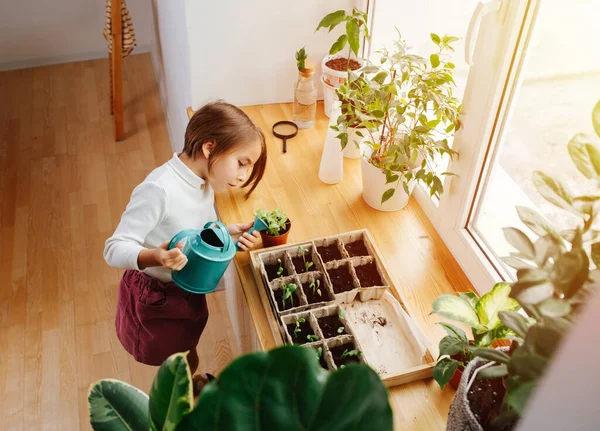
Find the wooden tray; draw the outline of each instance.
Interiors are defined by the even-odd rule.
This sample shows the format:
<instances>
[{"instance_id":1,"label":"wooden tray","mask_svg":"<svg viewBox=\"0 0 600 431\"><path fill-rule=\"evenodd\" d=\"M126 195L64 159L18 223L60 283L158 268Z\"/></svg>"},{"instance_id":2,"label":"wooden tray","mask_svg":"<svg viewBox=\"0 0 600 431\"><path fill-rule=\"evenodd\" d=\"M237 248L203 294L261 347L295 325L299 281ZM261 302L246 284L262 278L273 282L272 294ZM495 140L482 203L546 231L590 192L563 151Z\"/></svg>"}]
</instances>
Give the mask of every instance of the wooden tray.
<instances>
[{"instance_id":1,"label":"wooden tray","mask_svg":"<svg viewBox=\"0 0 600 431\"><path fill-rule=\"evenodd\" d=\"M310 314L311 327L315 322L315 315L322 315L324 309L345 309L348 332L343 336L311 342L305 345L315 348L321 347L329 369L336 369L329 348L348 342L352 343L364 353L360 360L368 364L379 373L385 385L390 387L430 377L435 363L428 347L431 345L401 298L386 269L380 253L367 229L363 229L327 237L269 248L251 251L250 256L252 269L276 345L289 344L292 339L285 326L299 317L308 319ZM300 282L319 275L326 284L321 288L330 290L331 300L308 305L304 292L299 292L298 301L291 310L280 310L276 304L273 289L277 290L282 282L298 284L298 291L302 291ZM327 270L346 265L354 280L354 288L346 292L334 294ZM363 287L356 275L354 267L375 261L383 286ZM315 262L308 272L298 276L291 259L297 256L300 244L310 251L306 256ZM324 262L317 250L317 246L338 244L342 259ZM288 275L269 281L264 265L275 262L280 259ZM367 256L350 257L344 245L356 241L363 241Z\"/></svg>"}]
</instances>

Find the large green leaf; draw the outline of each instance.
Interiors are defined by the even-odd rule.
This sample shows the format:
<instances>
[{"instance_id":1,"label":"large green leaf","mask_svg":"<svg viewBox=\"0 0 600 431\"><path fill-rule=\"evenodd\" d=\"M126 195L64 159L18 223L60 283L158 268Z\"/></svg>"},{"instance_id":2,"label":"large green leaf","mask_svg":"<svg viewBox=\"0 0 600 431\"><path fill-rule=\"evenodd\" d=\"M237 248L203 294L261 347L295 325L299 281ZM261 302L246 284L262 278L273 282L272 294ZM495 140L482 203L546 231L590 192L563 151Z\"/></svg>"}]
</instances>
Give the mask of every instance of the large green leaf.
<instances>
[{"instance_id":1,"label":"large green leaf","mask_svg":"<svg viewBox=\"0 0 600 431\"><path fill-rule=\"evenodd\" d=\"M322 28L328 28L330 32L334 27L343 22L346 17L346 14L344 10L338 10L327 15L321 20L316 30L317 31Z\"/></svg>"},{"instance_id":2,"label":"large green leaf","mask_svg":"<svg viewBox=\"0 0 600 431\"><path fill-rule=\"evenodd\" d=\"M525 282L519 281L513 284L511 292L511 297L523 304L536 304L550 298L554 292L554 286L551 282L543 280L544 281L537 281Z\"/></svg>"},{"instance_id":3,"label":"large green leaf","mask_svg":"<svg viewBox=\"0 0 600 431\"><path fill-rule=\"evenodd\" d=\"M505 399L506 404L520 415L522 415L526 406L528 400L536 385L536 382L528 381L523 382L519 381L507 390L506 394Z\"/></svg>"},{"instance_id":4,"label":"large green leaf","mask_svg":"<svg viewBox=\"0 0 600 431\"><path fill-rule=\"evenodd\" d=\"M505 353L499 350L492 348L485 348L481 348L477 348L473 349L472 350L473 355L490 361L493 361L504 364L508 364L511 358Z\"/></svg>"},{"instance_id":5,"label":"large green leaf","mask_svg":"<svg viewBox=\"0 0 600 431\"><path fill-rule=\"evenodd\" d=\"M517 311L520 307L519 303L515 300L509 297L511 290L510 284L506 283L497 283L491 291L482 296L476 307L476 309L481 325L490 331L496 328L501 323L497 312L504 311Z\"/></svg>"},{"instance_id":6,"label":"large green leaf","mask_svg":"<svg viewBox=\"0 0 600 431\"><path fill-rule=\"evenodd\" d=\"M600 137L600 101L598 102L597 102L593 109L592 114L592 121L594 129L597 135Z\"/></svg>"},{"instance_id":7,"label":"large green leaf","mask_svg":"<svg viewBox=\"0 0 600 431\"><path fill-rule=\"evenodd\" d=\"M501 365L489 367L479 372L477 376L478 379L494 379L503 377L508 374L508 369L505 364L501 364Z\"/></svg>"},{"instance_id":8,"label":"large green leaf","mask_svg":"<svg viewBox=\"0 0 600 431\"><path fill-rule=\"evenodd\" d=\"M90 422L93 429L97 431L118 431L122 430L135 431L148 431L149 427L148 416L148 396L138 389L126 383L117 380L109 379L103 379L91 385L88 395L88 404L90 416Z\"/></svg>"},{"instance_id":9,"label":"large green leaf","mask_svg":"<svg viewBox=\"0 0 600 431\"><path fill-rule=\"evenodd\" d=\"M348 40L347 35L343 33L334 43L330 49L329 54L333 55L341 51L345 46Z\"/></svg>"},{"instance_id":10,"label":"large green leaf","mask_svg":"<svg viewBox=\"0 0 600 431\"><path fill-rule=\"evenodd\" d=\"M174 430L184 416L191 411L193 398L192 383L190 371L186 358L186 353L178 353L171 356L161 365L155 378L150 393L149 409L151 429L169 431Z\"/></svg>"},{"instance_id":11,"label":"large green leaf","mask_svg":"<svg viewBox=\"0 0 600 431\"><path fill-rule=\"evenodd\" d=\"M526 345L517 348L513 354L509 363L508 364L509 373L519 376L526 380L531 380L536 379L542 376L548 363L548 358L545 357L536 353L527 352Z\"/></svg>"},{"instance_id":12,"label":"large green leaf","mask_svg":"<svg viewBox=\"0 0 600 431\"><path fill-rule=\"evenodd\" d=\"M533 176L533 183L538 192L549 202L558 207L580 216L580 213L573 208L573 199L570 193L563 184L559 181L547 175L540 171L534 171Z\"/></svg>"},{"instance_id":13,"label":"large green leaf","mask_svg":"<svg viewBox=\"0 0 600 431\"><path fill-rule=\"evenodd\" d=\"M458 292L459 297L469 302L473 308L474 310L480 299L479 296L475 293L471 291L467 291L469 292Z\"/></svg>"},{"instance_id":14,"label":"large green leaf","mask_svg":"<svg viewBox=\"0 0 600 431\"><path fill-rule=\"evenodd\" d=\"M530 324L524 316L517 312L504 311L499 313L499 317L504 325L512 330L520 337L524 339L530 326Z\"/></svg>"},{"instance_id":15,"label":"large green leaf","mask_svg":"<svg viewBox=\"0 0 600 431\"><path fill-rule=\"evenodd\" d=\"M357 20L351 19L346 21L346 33L348 38L348 42L352 51L357 57L359 54L359 48L360 44L359 39L359 26Z\"/></svg>"},{"instance_id":16,"label":"large green leaf","mask_svg":"<svg viewBox=\"0 0 600 431\"><path fill-rule=\"evenodd\" d=\"M508 243L520 252L522 256L526 258L531 260L535 260L536 255L534 245L528 237L523 232L518 229L508 227L510 228L503 228L504 235Z\"/></svg>"},{"instance_id":17,"label":"large green leaf","mask_svg":"<svg viewBox=\"0 0 600 431\"><path fill-rule=\"evenodd\" d=\"M285 346L268 352L258 352L236 359L220 374L218 380L210 383L205 387L194 410L184 418L177 430L234 430L239 431L280 430L369 430L373 429L392 430L393 424L392 413L386 389L375 372L365 365L349 365L340 370L328 373L321 368L312 348L295 346Z\"/></svg>"},{"instance_id":18,"label":"large green leaf","mask_svg":"<svg viewBox=\"0 0 600 431\"><path fill-rule=\"evenodd\" d=\"M581 173L589 179L595 178L600 175L600 154L597 148L589 142L589 137L582 133L578 133L568 142L568 151L573 162Z\"/></svg>"},{"instance_id":19,"label":"large green leaf","mask_svg":"<svg viewBox=\"0 0 600 431\"><path fill-rule=\"evenodd\" d=\"M477 314L469 302L457 296L445 294L436 298L432 304L432 313L440 314L440 315L449 319L464 323L473 328L480 329L481 327Z\"/></svg>"},{"instance_id":20,"label":"large green leaf","mask_svg":"<svg viewBox=\"0 0 600 431\"><path fill-rule=\"evenodd\" d=\"M469 343L467 337L465 333L462 329L457 327L454 325L443 322L438 322L438 324L444 328L448 334L449 335L454 337L460 340L465 343Z\"/></svg>"},{"instance_id":21,"label":"large green leaf","mask_svg":"<svg viewBox=\"0 0 600 431\"><path fill-rule=\"evenodd\" d=\"M453 355L462 351L468 347L468 342L464 342L464 341L451 335L448 335L441 339L439 345L439 350L440 356L449 355L449 356Z\"/></svg>"},{"instance_id":22,"label":"large green leaf","mask_svg":"<svg viewBox=\"0 0 600 431\"><path fill-rule=\"evenodd\" d=\"M568 298L574 296L581 288L588 278L589 270L589 259L586 253L583 249L575 249L562 255L556 261L553 268L553 281L559 286L562 293Z\"/></svg>"},{"instance_id":23,"label":"large green leaf","mask_svg":"<svg viewBox=\"0 0 600 431\"><path fill-rule=\"evenodd\" d=\"M560 239L559 235L555 231L551 224L541 215L534 210L530 208L522 206L516 206L517 213L521 221L535 233L539 236L543 236L547 234L555 235Z\"/></svg>"},{"instance_id":24,"label":"large green leaf","mask_svg":"<svg viewBox=\"0 0 600 431\"><path fill-rule=\"evenodd\" d=\"M437 362L433 370L433 377L439 385L442 390L447 383L448 383L458 367L459 363L455 360L450 358L443 358Z\"/></svg>"}]
</instances>

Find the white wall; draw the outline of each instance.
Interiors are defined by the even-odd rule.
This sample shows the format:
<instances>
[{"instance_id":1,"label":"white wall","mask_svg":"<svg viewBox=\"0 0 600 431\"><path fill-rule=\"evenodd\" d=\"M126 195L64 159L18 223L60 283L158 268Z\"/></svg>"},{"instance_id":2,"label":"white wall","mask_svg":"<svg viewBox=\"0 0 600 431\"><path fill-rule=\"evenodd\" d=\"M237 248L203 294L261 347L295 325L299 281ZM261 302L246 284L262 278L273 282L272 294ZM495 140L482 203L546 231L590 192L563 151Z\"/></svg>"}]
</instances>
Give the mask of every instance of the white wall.
<instances>
[{"instance_id":1,"label":"white wall","mask_svg":"<svg viewBox=\"0 0 600 431\"><path fill-rule=\"evenodd\" d=\"M350 11L355 2L351 0L261 0L247 1L225 0L206 2L187 0L186 4L191 58L192 106L197 107L210 99L221 98L238 105L250 105L268 103L288 102L293 100L293 88L297 75L295 51L305 45L309 58L319 62L339 35L338 29L330 34L325 30L314 33L319 21L328 13L340 9ZM319 64L315 76L320 97L322 92L319 82L321 71Z\"/></svg>"},{"instance_id":2,"label":"white wall","mask_svg":"<svg viewBox=\"0 0 600 431\"><path fill-rule=\"evenodd\" d=\"M172 144L174 151L180 152L183 148L185 129L188 122L186 111L186 107L192 105L190 77L190 62L188 38L188 33L186 27L186 0L152 0L153 19L153 37L151 50L153 63Z\"/></svg>"},{"instance_id":3,"label":"white wall","mask_svg":"<svg viewBox=\"0 0 600 431\"><path fill-rule=\"evenodd\" d=\"M28 0L3 0L0 10L0 70L15 69L49 64L107 57L107 45L101 33L104 25L105 5L104 0L58 0L50 1ZM150 0L128 0L128 5L135 27L138 47L134 52L147 52L150 46L152 18Z\"/></svg>"}]
</instances>

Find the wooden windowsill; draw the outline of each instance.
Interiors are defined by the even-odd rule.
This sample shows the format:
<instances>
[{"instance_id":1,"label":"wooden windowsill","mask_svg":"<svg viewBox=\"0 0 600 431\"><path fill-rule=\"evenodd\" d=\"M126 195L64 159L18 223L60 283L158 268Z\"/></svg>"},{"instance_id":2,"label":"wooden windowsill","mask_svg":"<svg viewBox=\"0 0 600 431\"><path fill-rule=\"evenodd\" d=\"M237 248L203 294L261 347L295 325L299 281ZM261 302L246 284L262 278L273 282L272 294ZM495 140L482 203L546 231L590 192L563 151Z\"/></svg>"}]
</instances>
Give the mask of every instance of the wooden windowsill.
<instances>
[{"instance_id":1,"label":"wooden windowsill","mask_svg":"<svg viewBox=\"0 0 600 431\"><path fill-rule=\"evenodd\" d=\"M282 154L281 141L272 135L271 128L276 121L291 120L291 104L260 105L242 108L261 128L266 134L269 160L264 178L250 199L244 200L244 190L236 189L216 196L216 206L224 223L251 221L255 210L282 208L294 223L288 241L293 242L364 228L369 230L382 253L385 264L404 302L434 345L433 354L437 356L437 343L444 333L435 323L440 319L436 316L429 316L432 301L440 294L473 289L470 283L414 199L402 210L393 213L379 212L369 207L362 199L360 160L344 159L344 179L338 185L326 185L318 179L318 171L328 120L319 101L317 120L313 128L299 131L298 136L288 142L288 153ZM390 389L390 402L394 411L395 430L445 430L448 410L454 391L448 387L442 392L432 378ZM274 348L275 344L250 266L248 253L238 253L235 260L251 319L256 330L259 346L265 350Z\"/></svg>"}]
</instances>

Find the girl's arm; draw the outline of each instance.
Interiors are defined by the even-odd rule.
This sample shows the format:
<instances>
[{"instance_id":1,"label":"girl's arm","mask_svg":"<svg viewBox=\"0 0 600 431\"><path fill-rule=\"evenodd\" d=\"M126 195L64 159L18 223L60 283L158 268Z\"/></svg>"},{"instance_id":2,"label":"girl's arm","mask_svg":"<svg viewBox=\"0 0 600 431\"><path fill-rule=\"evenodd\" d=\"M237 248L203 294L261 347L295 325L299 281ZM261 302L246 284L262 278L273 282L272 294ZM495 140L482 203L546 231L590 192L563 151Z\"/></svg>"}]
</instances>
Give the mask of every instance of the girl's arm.
<instances>
[{"instance_id":1,"label":"girl's arm","mask_svg":"<svg viewBox=\"0 0 600 431\"><path fill-rule=\"evenodd\" d=\"M114 233L105 243L104 258L110 266L119 268L140 270L150 266L161 266L161 261L160 249L146 249L143 245L147 236L166 216L168 204L165 190L158 184L151 182L143 182L134 189L130 200L117 228ZM174 249L174 253L179 252Z\"/></svg>"}]
</instances>

